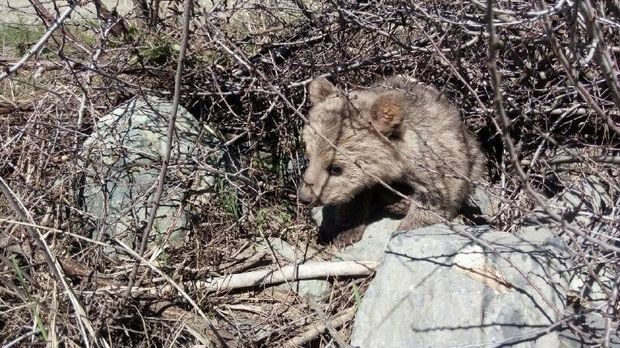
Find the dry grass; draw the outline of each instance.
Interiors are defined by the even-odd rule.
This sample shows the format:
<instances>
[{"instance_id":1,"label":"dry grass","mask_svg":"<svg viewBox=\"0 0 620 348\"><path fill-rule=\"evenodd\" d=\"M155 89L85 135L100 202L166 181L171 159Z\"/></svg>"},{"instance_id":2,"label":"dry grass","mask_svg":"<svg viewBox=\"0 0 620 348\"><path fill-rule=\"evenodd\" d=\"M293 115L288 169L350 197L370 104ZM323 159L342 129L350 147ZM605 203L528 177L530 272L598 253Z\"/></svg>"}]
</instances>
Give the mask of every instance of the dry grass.
<instances>
[{"instance_id":1,"label":"dry grass","mask_svg":"<svg viewBox=\"0 0 620 348\"><path fill-rule=\"evenodd\" d=\"M489 182L503 200L500 212L489 220L494 227L513 232L541 201L545 203L584 178L595 175L610 195L611 205L585 207L590 223L565 215L542 214L565 236L574 252L575 271L589 270L588 284L596 283L603 271L617 275L620 267L619 242L619 105L618 66L620 10L614 2L547 3L500 0L495 9L497 67L506 124L494 103L494 88L488 65L489 43L485 5L474 0L425 2L389 1L378 4L351 1L314 3L270 1L259 4L244 1L228 2L228 7L194 8L181 88L181 102L214 137L213 143L230 156L220 171L215 199L192 206L198 213L188 244L176 249L168 249L153 263L139 267L137 284L129 297L121 289L130 281L133 258L112 259L103 254L100 242L90 239L98 220L85 213L78 197L83 169L77 161L81 145L101 116L137 93L152 93L172 99L177 56L179 51L181 6L171 5L156 24L142 27L132 13L110 30L104 20L74 18L53 35L41 51L11 77L0 81L0 174L31 218L21 216L3 195L0 199L0 340L24 345L59 344L71 346L184 346L192 344L243 346L279 346L355 306L369 279L332 279L334 289L324 307L308 301L283 288L253 288L224 293L206 293L186 285L196 280L287 264L286 260L269 249L258 258L256 247L271 237L280 237L299 247L316 246L316 231L294 197L304 155L298 134L302 121L295 113L307 111L305 84L313 77L327 73L340 84L352 88L388 74L407 73L437 86L459 106L470 129L478 135L489 157ZM582 328L582 336L604 347L618 322L618 284L599 283L610 296L603 307L588 309L588 285L576 295L577 310L605 312L611 327L601 335ZM20 42L5 40L0 63L11 67L40 36L28 35ZM310 341L312 346L328 346L335 336L327 331ZM332 329L345 341L350 333L350 323ZM171 282L186 286L182 291L161 292ZM196 159L197 168L211 167L207 155ZM59 261L64 277L52 270L53 260ZM606 236L590 232L603 225ZM75 295L73 302L67 292L70 287Z\"/></svg>"}]
</instances>

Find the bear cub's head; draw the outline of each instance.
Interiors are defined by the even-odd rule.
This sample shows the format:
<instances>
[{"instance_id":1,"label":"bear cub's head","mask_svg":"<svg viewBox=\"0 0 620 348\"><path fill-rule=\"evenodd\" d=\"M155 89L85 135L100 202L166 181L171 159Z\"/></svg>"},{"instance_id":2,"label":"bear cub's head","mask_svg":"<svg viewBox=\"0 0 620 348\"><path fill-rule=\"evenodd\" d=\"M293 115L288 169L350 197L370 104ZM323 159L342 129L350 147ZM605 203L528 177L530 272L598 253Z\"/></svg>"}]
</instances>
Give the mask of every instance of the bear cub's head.
<instances>
[{"instance_id":1,"label":"bear cub's head","mask_svg":"<svg viewBox=\"0 0 620 348\"><path fill-rule=\"evenodd\" d=\"M312 106L303 133L308 163L298 195L300 201L309 204L341 204L352 200L358 193L379 183L379 179L388 183L399 179L402 175L403 161L398 151L398 143L402 142L406 130L405 119L409 112L410 106L406 92L394 89L376 88L351 92L346 94L324 78L317 78L309 84L309 96Z\"/></svg>"}]
</instances>

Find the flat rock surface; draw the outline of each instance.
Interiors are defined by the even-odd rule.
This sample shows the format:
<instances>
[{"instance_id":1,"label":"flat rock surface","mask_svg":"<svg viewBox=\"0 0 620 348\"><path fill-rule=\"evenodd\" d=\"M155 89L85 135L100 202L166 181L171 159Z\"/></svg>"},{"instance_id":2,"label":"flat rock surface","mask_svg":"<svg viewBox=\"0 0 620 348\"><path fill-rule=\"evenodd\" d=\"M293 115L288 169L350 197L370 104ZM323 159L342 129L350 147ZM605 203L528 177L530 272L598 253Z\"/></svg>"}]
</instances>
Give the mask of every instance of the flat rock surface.
<instances>
[{"instance_id":1,"label":"flat rock surface","mask_svg":"<svg viewBox=\"0 0 620 348\"><path fill-rule=\"evenodd\" d=\"M532 232L533 241L504 232L498 232L485 227L469 228L457 226L436 225L396 235L389 242L385 257L362 301L354 323L351 344L362 347L454 347L474 345L492 346L517 343L524 347L559 347L559 334L553 332L540 337L541 331L560 318L563 311L564 295L569 283L565 277L564 244L545 230Z\"/></svg>"}]
</instances>

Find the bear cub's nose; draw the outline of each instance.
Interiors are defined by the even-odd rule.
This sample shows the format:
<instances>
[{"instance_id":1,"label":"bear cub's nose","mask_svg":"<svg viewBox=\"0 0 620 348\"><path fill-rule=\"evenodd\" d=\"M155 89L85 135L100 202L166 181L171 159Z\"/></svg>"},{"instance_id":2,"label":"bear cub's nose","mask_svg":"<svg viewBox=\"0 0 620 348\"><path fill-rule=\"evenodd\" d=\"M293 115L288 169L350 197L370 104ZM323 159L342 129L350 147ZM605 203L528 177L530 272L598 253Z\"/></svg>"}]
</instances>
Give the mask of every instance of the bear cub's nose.
<instances>
[{"instance_id":1,"label":"bear cub's nose","mask_svg":"<svg viewBox=\"0 0 620 348\"><path fill-rule=\"evenodd\" d=\"M309 205L313 203L315 203L316 199L315 195L312 192L309 186L310 185L304 184L299 188L298 193L298 197L299 201L305 204Z\"/></svg>"}]
</instances>

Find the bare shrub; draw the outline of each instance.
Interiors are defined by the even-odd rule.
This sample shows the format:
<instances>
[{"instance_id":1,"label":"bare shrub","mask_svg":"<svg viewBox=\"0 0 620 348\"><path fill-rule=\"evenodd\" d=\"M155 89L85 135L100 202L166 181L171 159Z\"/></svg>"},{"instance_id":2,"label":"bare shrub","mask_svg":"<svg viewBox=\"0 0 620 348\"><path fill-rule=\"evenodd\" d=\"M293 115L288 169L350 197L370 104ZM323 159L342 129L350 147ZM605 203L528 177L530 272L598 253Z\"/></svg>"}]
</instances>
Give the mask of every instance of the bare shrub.
<instances>
[{"instance_id":1,"label":"bare shrub","mask_svg":"<svg viewBox=\"0 0 620 348\"><path fill-rule=\"evenodd\" d=\"M216 199L193 207L201 211L188 244L177 250L169 250L148 265L142 263L134 277L131 270L136 259L108 259L101 251L101 242L89 238L99 222L84 212L78 200L82 168L77 160L82 145L100 116L136 94L153 94L173 99L176 72L182 36L182 4L154 2L141 11L108 8L102 2L80 3L67 16L64 2L3 3L1 13L10 13L0 25L2 43L0 83L0 176L5 184L0 202L0 294L0 339L12 345L51 342L69 345L134 346L207 344L282 346L290 339L305 343L309 331L319 346L348 336L348 325L337 315L352 308L368 280L334 279L335 289L325 309L271 288L255 288L211 295L191 286L196 280L283 263L273 250L258 255L254 245L276 235L298 245L314 245L316 235L295 195L303 163L299 132L307 106L306 84L320 74L347 88L366 85L381 76L403 72L434 85L459 107L470 130L476 133L488 155L490 188L502 198L500 212L489 221L496 228L516 232L524 220L547 224L564 236L574 254L575 273L583 277L571 304L579 314L594 312L604 317L601 331L576 318L569 326L589 344L608 346L617 335L619 253L619 139L620 133L618 67L620 9L613 1L498 1L491 10L480 1L277 1L233 1L197 3L191 13L189 37L180 83L180 101L229 156L226 168L213 168L206 155L195 158L195 166L219 176ZM577 217L554 199L569 191L585 200ZM609 199L597 201L585 183L594 179ZM174 291L162 292L164 283L183 285ZM595 288L604 295L600 302L590 301ZM135 282L127 297L126 285ZM310 325L321 322L321 331Z\"/></svg>"}]
</instances>

